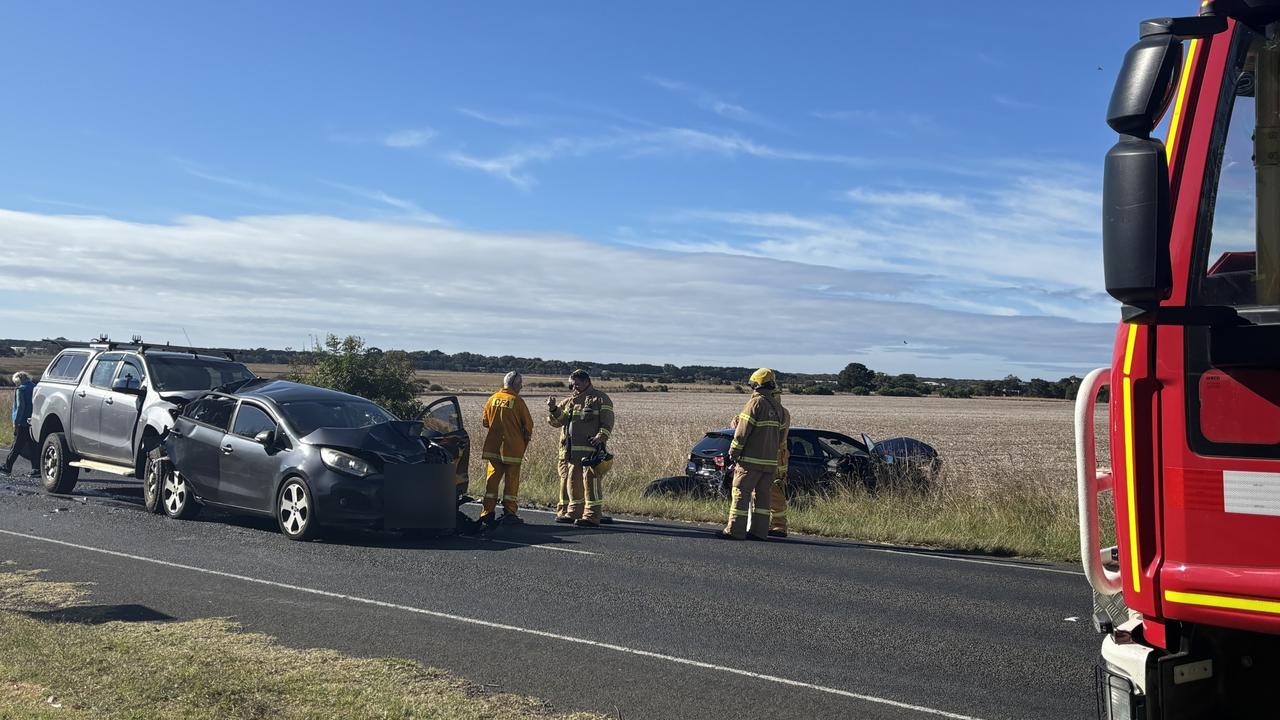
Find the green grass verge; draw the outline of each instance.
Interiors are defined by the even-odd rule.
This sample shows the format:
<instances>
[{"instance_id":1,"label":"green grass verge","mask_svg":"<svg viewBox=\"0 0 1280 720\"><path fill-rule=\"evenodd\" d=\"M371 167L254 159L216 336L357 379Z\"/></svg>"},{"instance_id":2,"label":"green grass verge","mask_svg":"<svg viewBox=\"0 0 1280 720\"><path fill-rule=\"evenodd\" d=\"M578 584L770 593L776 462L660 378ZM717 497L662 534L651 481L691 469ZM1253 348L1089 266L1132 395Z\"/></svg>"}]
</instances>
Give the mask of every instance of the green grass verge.
<instances>
[{"instance_id":1,"label":"green grass verge","mask_svg":"<svg viewBox=\"0 0 1280 720\"><path fill-rule=\"evenodd\" d=\"M228 718L285 720L307 718L428 718L447 720L494 718L505 720L558 717L584 720L601 716L585 714L553 715L545 703L527 697L491 693L413 661L397 659L357 659L326 650L296 650L283 647L264 634L240 632L235 623L221 618L178 622L109 622L94 625L69 619L85 617L91 606L60 616L60 612L86 601L89 592L81 585L40 581L36 572L0 572L0 718Z\"/></svg>"}]
</instances>

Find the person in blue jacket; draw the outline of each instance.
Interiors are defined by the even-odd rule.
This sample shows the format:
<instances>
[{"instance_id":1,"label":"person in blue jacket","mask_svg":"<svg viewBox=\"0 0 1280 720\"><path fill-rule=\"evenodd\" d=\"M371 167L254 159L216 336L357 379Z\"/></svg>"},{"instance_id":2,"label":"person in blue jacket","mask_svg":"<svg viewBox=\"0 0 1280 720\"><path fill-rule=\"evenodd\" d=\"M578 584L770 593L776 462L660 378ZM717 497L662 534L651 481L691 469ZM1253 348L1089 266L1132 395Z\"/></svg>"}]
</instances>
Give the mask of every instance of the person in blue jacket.
<instances>
[{"instance_id":1,"label":"person in blue jacket","mask_svg":"<svg viewBox=\"0 0 1280 720\"><path fill-rule=\"evenodd\" d=\"M11 377L15 387L15 396L11 417L13 425L13 444L0 470L5 474L10 474L14 464L19 457L27 459L32 465L35 473L36 454L34 444L29 428L32 411L32 402L34 385L28 373L18 372Z\"/></svg>"}]
</instances>

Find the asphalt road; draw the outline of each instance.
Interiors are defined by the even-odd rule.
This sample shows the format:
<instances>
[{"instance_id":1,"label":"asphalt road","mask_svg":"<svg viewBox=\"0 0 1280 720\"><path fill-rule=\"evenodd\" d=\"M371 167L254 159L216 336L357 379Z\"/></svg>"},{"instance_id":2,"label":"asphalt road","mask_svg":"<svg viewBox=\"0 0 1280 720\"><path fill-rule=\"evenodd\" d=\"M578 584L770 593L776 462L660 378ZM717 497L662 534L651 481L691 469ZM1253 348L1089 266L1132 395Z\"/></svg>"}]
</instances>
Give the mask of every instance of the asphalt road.
<instances>
[{"instance_id":1,"label":"asphalt road","mask_svg":"<svg viewBox=\"0 0 1280 720\"><path fill-rule=\"evenodd\" d=\"M599 531L554 525L548 514L528 512L526 527L503 527L484 538L409 539L389 534L346 532L310 544L285 541L271 522L205 510L193 521L176 521L142 512L140 486L131 480L88 474L71 497L45 495L34 478L0 477L0 559L47 570L49 579L94 582L93 603L117 606L121 618L233 617L248 629L269 633L290 646L332 648L358 655L409 657L448 670L491 690L534 695L560 710L584 709L626 718L1093 718L1092 668L1100 641L1089 624L1088 584L1075 567L798 537L771 543L736 543L713 539L709 525L625 520Z\"/></svg>"}]
</instances>

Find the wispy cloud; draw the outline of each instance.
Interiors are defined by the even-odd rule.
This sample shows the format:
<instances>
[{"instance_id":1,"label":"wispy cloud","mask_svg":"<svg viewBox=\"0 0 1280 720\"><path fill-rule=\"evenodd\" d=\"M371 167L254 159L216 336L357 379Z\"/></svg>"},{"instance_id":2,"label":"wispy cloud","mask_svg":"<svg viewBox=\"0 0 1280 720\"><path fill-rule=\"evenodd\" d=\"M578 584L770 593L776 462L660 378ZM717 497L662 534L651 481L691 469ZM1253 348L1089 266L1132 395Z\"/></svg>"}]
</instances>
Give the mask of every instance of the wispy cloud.
<instances>
[{"instance_id":1,"label":"wispy cloud","mask_svg":"<svg viewBox=\"0 0 1280 720\"><path fill-rule=\"evenodd\" d=\"M498 156L484 157L458 151L448 153L445 158L455 165L488 173L526 190L536 184L536 178L527 170L530 165L566 157L580 157L609 151L616 152L623 158L678 154L706 154L727 157L748 157L771 160L834 164L855 167L867 167L875 163L867 158L842 154L809 152L767 145L736 133L716 133L683 127L622 131L606 136L557 138L543 143L524 146Z\"/></svg>"},{"instance_id":2,"label":"wispy cloud","mask_svg":"<svg viewBox=\"0 0 1280 720\"><path fill-rule=\"evenodd\" d=\"M403 149L420 147L430 142L438 134L432 128L406 129L393 132L385 136L382 141L387 147Z\"/></svg>"},{"instance_id":3,"label":"wispy cloud","mask_svg":"<svg viewBox=\"0 0 1280 720\"><path fill-rule=\"evenodd\" d=\"M326 185L345 191L351 194L390 207L400 212L395 218L433 225L447 225L452 224L437 214L429 212L423 209L415 202L391 195L379 189L372 189L331 181L321 181Z\"/></svg>"},{"instance_id":4,"label":"wispy cloud","mask_svg":"<svg viewBox=\"0 0 1280 720\"><path fill-rule=\"evenodd\" d=\"M1044 105L1003 94L996 94L991 99L997 104L1010 109L1021 111L1035 111L1044 109Z\"/></svg>"},{"instance_id":5,"label":"wispy cloud","mask_svg":"<svg viewBox=\"0 0 1280 720\"><path fill-rule=\"evenodd\" d=\"M296 200L298 196L271 185L221 174L210 172L186 159L176 157L177 162L187 174L201 179L210 182L233 188L240 191L261 197L275 200L288 201Z\"/></svg>"},{"instance_id":6,"label":"wispy cloud","mask_svg":"<svg viewBox=\"0 0 1280 720\"><path fill-rule=\"evenodd\" d=\"M467 107L455 107L454 109L457 113L488 124L509 128L526 126L531 124L531 119L523 115L508 115L486 112Z\"/></svg>"},{"instance_id":7,"label":"wispy cloud","mask_svg":"<svg viewBox=\"0 0 1280 720\"><path fill-rule=\"evenodd\" d=\"M849 212L811 215L780 212L696 210L655 218L661 226L687 226L715 241L675 241L661 244L667 249L686 252L715 251L854 270L891 272L938 280L911 283L906 286L917 301L987 313L1035 314L1100 319L1114 318L1114 308L1102 291L1100 250L1096 227L1102 201L1094 178L1065 172L1007 176L987 190L944 191L912 188L854 188L845 195L854 205Z\"/></svg>"},{"instance_id":8,"label":"wispy cloud","mask_svg":"<svg viewBox=\"0 0 1280 720\"><path fill-rule=\"evenodd\" d=\"M156 340L181 339L183 326L198 343L228 346L301 346L307 334L356 333L379 346L615 361L767 365L795 371L834 371L854 357L874 359L874 367L891 372L1001 377L1017 365L1057 376L1083 371L1108 354L1114 325L1054 317L1007 317L923 304L910 291L922 278L889 271L854 270L727 254L682 255L558 236L483 233L399 223L356 221L313 215L266 216L224 220L192 216L171 224L144 224L99 217L46 215L0 210L0 283L18 298L0 307L0 324L16 336L61 335L78 338L104 331L124 336L137 332ZM724 309L741 301L741 278L766 277L770 281L753 287L758 326L769 328L770 342L762 345L755 334L729 333L710 346L690 346L689 327L724 327ZM477 291L476 279L492 272L494 258L520 258L505 265L502 296ZM607 278L609 302L601 303L599 283L563 283L565 258L573 258L581 276ZM278 267L262 258L286 258L306 283L280 283ZM515 333L493 334L493 327L511 327L513 307L539 309L520 315ZM591 333L564 333L565 326L593 328Z\"/></svg>"},{"instance_id":9,"label":"wispy cloud","mask_svg":"<svg viewBox=\"0 0 1280 720\"><path fill-rule=\"evenodd\" d=\"M685 97L693 101L699 108L733 121L769 128L777 129L776 124L762 115L709 91L685 82L650 75L643 77L646 81L660 88Z\"/></svg>"},{"instance_id":10,"label":"wispy cloud","mask_svg":"<svg viewBox=\"0 0 1280 720\"><path fill-rule=\"evenodd\" d=\"M926 113L907 111L872 109L853 109L851 110L822 110L811 113L813 117L828 121L860 125L888 135L899 137L914 133L937 133L943 130L936 117Z\"/></svg>"}]
</instances>

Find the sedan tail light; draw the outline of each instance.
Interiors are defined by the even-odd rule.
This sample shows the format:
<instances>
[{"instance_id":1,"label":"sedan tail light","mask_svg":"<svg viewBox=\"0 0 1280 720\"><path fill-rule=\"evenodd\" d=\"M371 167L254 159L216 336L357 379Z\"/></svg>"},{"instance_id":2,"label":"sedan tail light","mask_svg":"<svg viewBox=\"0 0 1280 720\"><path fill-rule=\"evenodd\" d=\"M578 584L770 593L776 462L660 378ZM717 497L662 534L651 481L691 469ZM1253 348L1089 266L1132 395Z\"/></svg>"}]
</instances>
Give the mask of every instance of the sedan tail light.
<instances>
[{"instance_id":1,"label":"sedan tail light","mask_svg":"<svg viewBox=\"0 0 1280 720\"><path fill-rule=\"evenodd\" d=\"M714 458L714 462L718 468L724 468L726 463L726 455L716 455Z\"/></svg>"}]
</instances>

